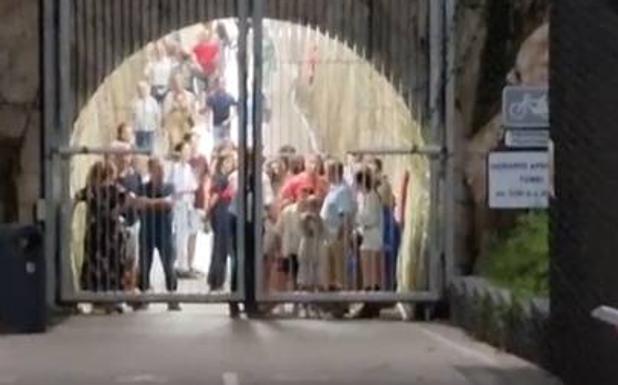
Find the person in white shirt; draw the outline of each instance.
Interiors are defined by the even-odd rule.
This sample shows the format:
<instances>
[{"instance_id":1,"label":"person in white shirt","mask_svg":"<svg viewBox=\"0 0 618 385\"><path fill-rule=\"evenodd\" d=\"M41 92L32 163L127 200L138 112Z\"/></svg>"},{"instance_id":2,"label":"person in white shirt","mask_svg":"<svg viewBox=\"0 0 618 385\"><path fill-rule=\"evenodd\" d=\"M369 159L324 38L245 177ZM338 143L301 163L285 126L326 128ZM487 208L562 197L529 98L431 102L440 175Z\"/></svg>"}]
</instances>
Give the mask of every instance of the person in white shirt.
<instances>
[{"instance_id":1,"label":"person in white shirt","mask_svg":"<svg viewBox=\"0 0 618 385\"><path fill-rule=\"evenodd\" d=\"M357 184L360 190L359 197L358 211L356 217L358 231L362 238L362 242L360 246L361 260L362 281L363 289L368 291L377 290L381 290L381 285L383 274L383 260L382 256L383 246L383 206L380 198L375 188L374 177L369 169L365 169L357 174Z\"/></svg>"},{"instance_id":2,"label":"person in white shirt","mask_svg":"<svg viewBox=\"0 0 618 385\"><path fill-rule=\"evenodd\" d=\"M137 87L137 96L132 105L133 124L135 128L135 139L137 148L147 150L152 152L154 150L155 136L160 130L162 121L161 110L158 103L150 94L150 86L146 81L140 81Z\"/></svg>"},{"instance_id":3,"label":"person in white shirt","mask_svg":"<svg viewBox=\"0 0 618 385\"><path fill-rule=\"evenodd\" d=\"M170 182L173 184L175 192L174 201L174 228L176 251L176 262L177 274L179 278L196 278L197 276L195 269L189 265L189 238L192 234L196 234L200 229L200 217L194 207L195 194L198 188L198 184L194 173L189 161L191 157L190 143L182 142L176 146L176 152L178 159L172 166L170 176Z\"/></svg>"},{"instance_id":4,"label":"person in white shirt","mask_svg":"<svg viewBox=\"0 0 618 385\"><path fill-rule=\"evenodd\" d=\"M334 160L329 160L326 165L327 177L330 185L329 190L321 208L320 215L324 222L327 231L328 255L328 262L326 267L328 280L328 288L332 290L339 290L347 287L350 280L346 279L346 275L345 264L349 248L347 247L351 245L351 235L355 214L357 209L356 204L356 199L353 191L343 178L344 176L344 168L342 163Z\"/></svg>"},{"instance_id":5,"label":"person in white shirt","mask_svg":"<svg viewBox=\"0 0 618 385\"><path fill-rule=\"evenodd\" d=\"M147 64L145 70L145 75L151 87L152 96L155 98L158 103L162 103L168 91L173 67L173 63L167 54L165 46L163 42L159 42L155 44L154 51L154 56Z\"/></svg>"}]
</instances>

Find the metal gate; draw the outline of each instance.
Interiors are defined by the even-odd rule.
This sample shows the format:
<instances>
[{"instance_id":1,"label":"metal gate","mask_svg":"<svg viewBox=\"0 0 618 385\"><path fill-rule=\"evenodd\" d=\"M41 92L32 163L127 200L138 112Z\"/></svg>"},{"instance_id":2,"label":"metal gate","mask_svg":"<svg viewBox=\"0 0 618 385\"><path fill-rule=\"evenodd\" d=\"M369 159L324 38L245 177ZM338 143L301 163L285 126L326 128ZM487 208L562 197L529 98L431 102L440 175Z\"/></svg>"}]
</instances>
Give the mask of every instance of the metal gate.
<instances>
[{"instance_id":1,"label":"metal gate","mask_svg":"<svg viewBox=\"0 0 618 385\"><path fill-rule=\"evenodd\" d=\"M242 301L248 293L263 302L433 302L439 300L452 272L452 156L454 147L452 130L454 42L449 39L453 26L454 0L429 1L289 0L57 0L44 3L44 136L47 253L51 288L56 289L62 302L109 302L132 301L159 302L187 302ZM126 242L131 215L116 213L118 193L107 188L92 190L108 199L102 207L90 207L87 198L80 219L76 219L76 198L87 193L86 173L114 159L152 155L153 150L112 144L111 132L119 122L90 124L82 115L89 108L101 115L128 108L101 91L106 85L112 89L117 75L114 69L141 62L140 51L154 40L179 38L181 29L201 23L214 23L223 19L232 20L237 29L237 45L227 57L236 62L237 132L236 191L247 191L236 202L234 253L236 285L225 291L212 291L205 287L206 276L198 284L152 292L144 287L133 290L115 282L124 274L107 271L121 268L109 261L118 251L108 245L102 246L107 264L101 273L96 267L90 276L105 282L92 285L84 275L84 258L99 263L92 245L101 236L114 244L121 235ZM325 281L308 289L293 285L275 289L264 278L287 267L288 273L294 263L285 256L270 256L265 247L267 209L273 209L273 200L264 205L267 186L250 176L263 174L268 149L294 139L298 148L309 148L321 140L328 147L334 127L321 127L301 141L283 127L290 106L284 97L294 98L293 108L304 108L297 99L308 98L329 73L328 66L347 65L362 73L370 73L386 90L389 83L400 104L358 107L364 111L394 109L403 104L419 129L421 141L372 140L383 136L376 134L345 148L327 148L328 158L357 154L383 157L384 164L410 164L421 158L427 165L427 213L424 240L410 242L424 242L414 262L424 266L423 284L403 286L399 281L405 266L396 267L395 283L368 291L361 285L344 285L331 289ZM285 34L300 28L307 33L302 43L314 47L292 61L269 57L271 47L265 41L278 45ZM175 211L177 204L165 206L157 197L129 194L141 223L148 222L143 210L157 210L158 204ZM357 270L362 270L360 251L351 247L343 252ZM311 56L330 44L346 55L321 58ZM88 230L98 212L108 233ZM271 69L273 62L281 68L294 66L294 78ZM307 126L317 126L306 113L295 111ZM132 93L138 80L128 75L125 81ZM143 255L136 252L134 267L139 273ZM381 125L380 113L373 111L374 125ZM290 86L294 93L270 92ZM143 246L140 229L133 236ZM120 222L106 217L118 214L123 218ZM252 235L243 230L246 223L252 226ZM174 227L180 213L174 211ZM109 115L129 116L121 111ZM91 133L75 139L81 131ZM76 261L76 254L82 253L82 261ZM373 101L383 96L378 90Z\"/></svg>"}]
</instances>

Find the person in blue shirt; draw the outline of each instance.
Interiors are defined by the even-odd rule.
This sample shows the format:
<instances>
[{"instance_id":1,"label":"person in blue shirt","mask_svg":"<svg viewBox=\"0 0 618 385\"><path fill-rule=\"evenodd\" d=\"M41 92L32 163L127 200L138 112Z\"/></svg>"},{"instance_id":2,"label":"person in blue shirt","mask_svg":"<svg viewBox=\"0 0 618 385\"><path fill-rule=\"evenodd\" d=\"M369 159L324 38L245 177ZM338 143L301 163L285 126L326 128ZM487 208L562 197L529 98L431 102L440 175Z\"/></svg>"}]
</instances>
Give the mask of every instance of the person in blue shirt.
<instances>
[{"instance_id":1,"label":"person in blue shirt","mask_svg":"<svg viewBox=\"0 0 618 385\"><path fill-rule=\"evenodd\" d=\"M356 200L353 191L344 179L344 166L340 161L334 160L329 160L326 165L326 173L329 183L329 190L323 202L320 214L324 222L327 231L328 259L327 269L328 273L328 287L332 290L339 290L345 288L348 282L345 272L346 251L350 242L353 226L353 222L356 211Z\"/></svg>"},{"instance_id":2,"label":"person in blue shirt","mask_svg":"<svg viewBox=\"0 0 618 385\"><path fill-rule=\"evenodd\" d=\"M162 162L157 159L150 159L148 166L151 180L141 185L139 195L156 201L158 205L141 211L139 275L138 284L140 291L147 292L150 288L150 274L152 266L154 249L158 251L164 271L166 289L170 292L175 292L177 288L177 278L174 268L175 256L173 230L173 203L174 185L164 182L164 171ZM168 305L169 310L180 310L179 304L171 301ZM138 303L137 308L144 307Z\"/></svg>"},{"instance_id":3,"label":"person in blue shirt","mask_svg":"<svg viewBox=\"0 0 618 385\"><path fill-rule=\"evenodd\" d=\"M217 77L214 82L214 91L207 97L206 102L207 110L212 116L213 141L214 147L230 142L231 136L231 123L232 107L236 107L238 104L234 97L225 90L223 79Z\"/></svg>"}]
</instances>

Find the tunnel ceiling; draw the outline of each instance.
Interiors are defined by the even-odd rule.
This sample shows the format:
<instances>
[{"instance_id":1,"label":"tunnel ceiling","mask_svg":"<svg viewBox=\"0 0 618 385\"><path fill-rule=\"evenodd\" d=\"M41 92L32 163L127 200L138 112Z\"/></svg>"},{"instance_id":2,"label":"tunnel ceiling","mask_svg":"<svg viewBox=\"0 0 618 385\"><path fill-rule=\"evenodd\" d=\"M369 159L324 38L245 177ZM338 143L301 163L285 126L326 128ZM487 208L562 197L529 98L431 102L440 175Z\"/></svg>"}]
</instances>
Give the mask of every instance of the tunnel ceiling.
<instances>
[{"instance_id":1,"label":"tunnel ceiling","mask_svg":"<svg viewBox=\"0 0 618 385\"><path fill-rule=\"evenodd\" d=\"M365 59L373 63L378 71L387 77L405 100L427 100L427 79L428 65L427 34L428 0L264 0L264 18L291 22L317 29L343 42L354 49ZM127 58L142 48L148 43L172 32L197 23L239 16L240 0L141 0L137 1L115 0L70 0L73 21L72 30L71 65L78 70L71 71L75 96L74 118L107 76Z\"/></svg>"}]
</instances>

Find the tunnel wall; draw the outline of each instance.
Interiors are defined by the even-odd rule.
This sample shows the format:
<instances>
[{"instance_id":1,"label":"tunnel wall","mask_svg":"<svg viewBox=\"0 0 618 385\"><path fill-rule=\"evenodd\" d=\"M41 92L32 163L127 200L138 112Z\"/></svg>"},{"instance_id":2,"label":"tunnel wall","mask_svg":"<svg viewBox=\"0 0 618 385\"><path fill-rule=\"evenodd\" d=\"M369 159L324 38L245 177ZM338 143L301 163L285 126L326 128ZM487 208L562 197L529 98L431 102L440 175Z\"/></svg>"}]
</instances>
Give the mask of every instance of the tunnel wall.
<instances>
[{"instance_id":1,"label":"tunnel wall","mask_svg":"<svg viewBox=\"0 0 618 385\"><path fill-rule=\"evenodd\" d=\"M31 223L33 219L32 207L38 198L40 173L39 161L40 141L39 130L40 122L39 87L38 15L38 0L2 0L0 4L0 223L7 222Z\"/></svg>"},{"instance_id":2,"label":"tunnel wall","mask_svg":"<svg viewBox=\"0 0 618 385\"><path fill-rule=\"evenodd\" d=\"M618 306L618 259L616 255L618 240L616 234L618 227L618 176L615 169L618 164L618 133L616 129L618 92L618 8L615 1L587 0L559 0L553 6L551 41L551 113L552 136L555 143L555 180L556 198L553 203L551 221L551 335L554 369L569 385L618 383L618 338L616 330L591 318L590 311L600 305Z\"/></svg>"}]
</instances>

